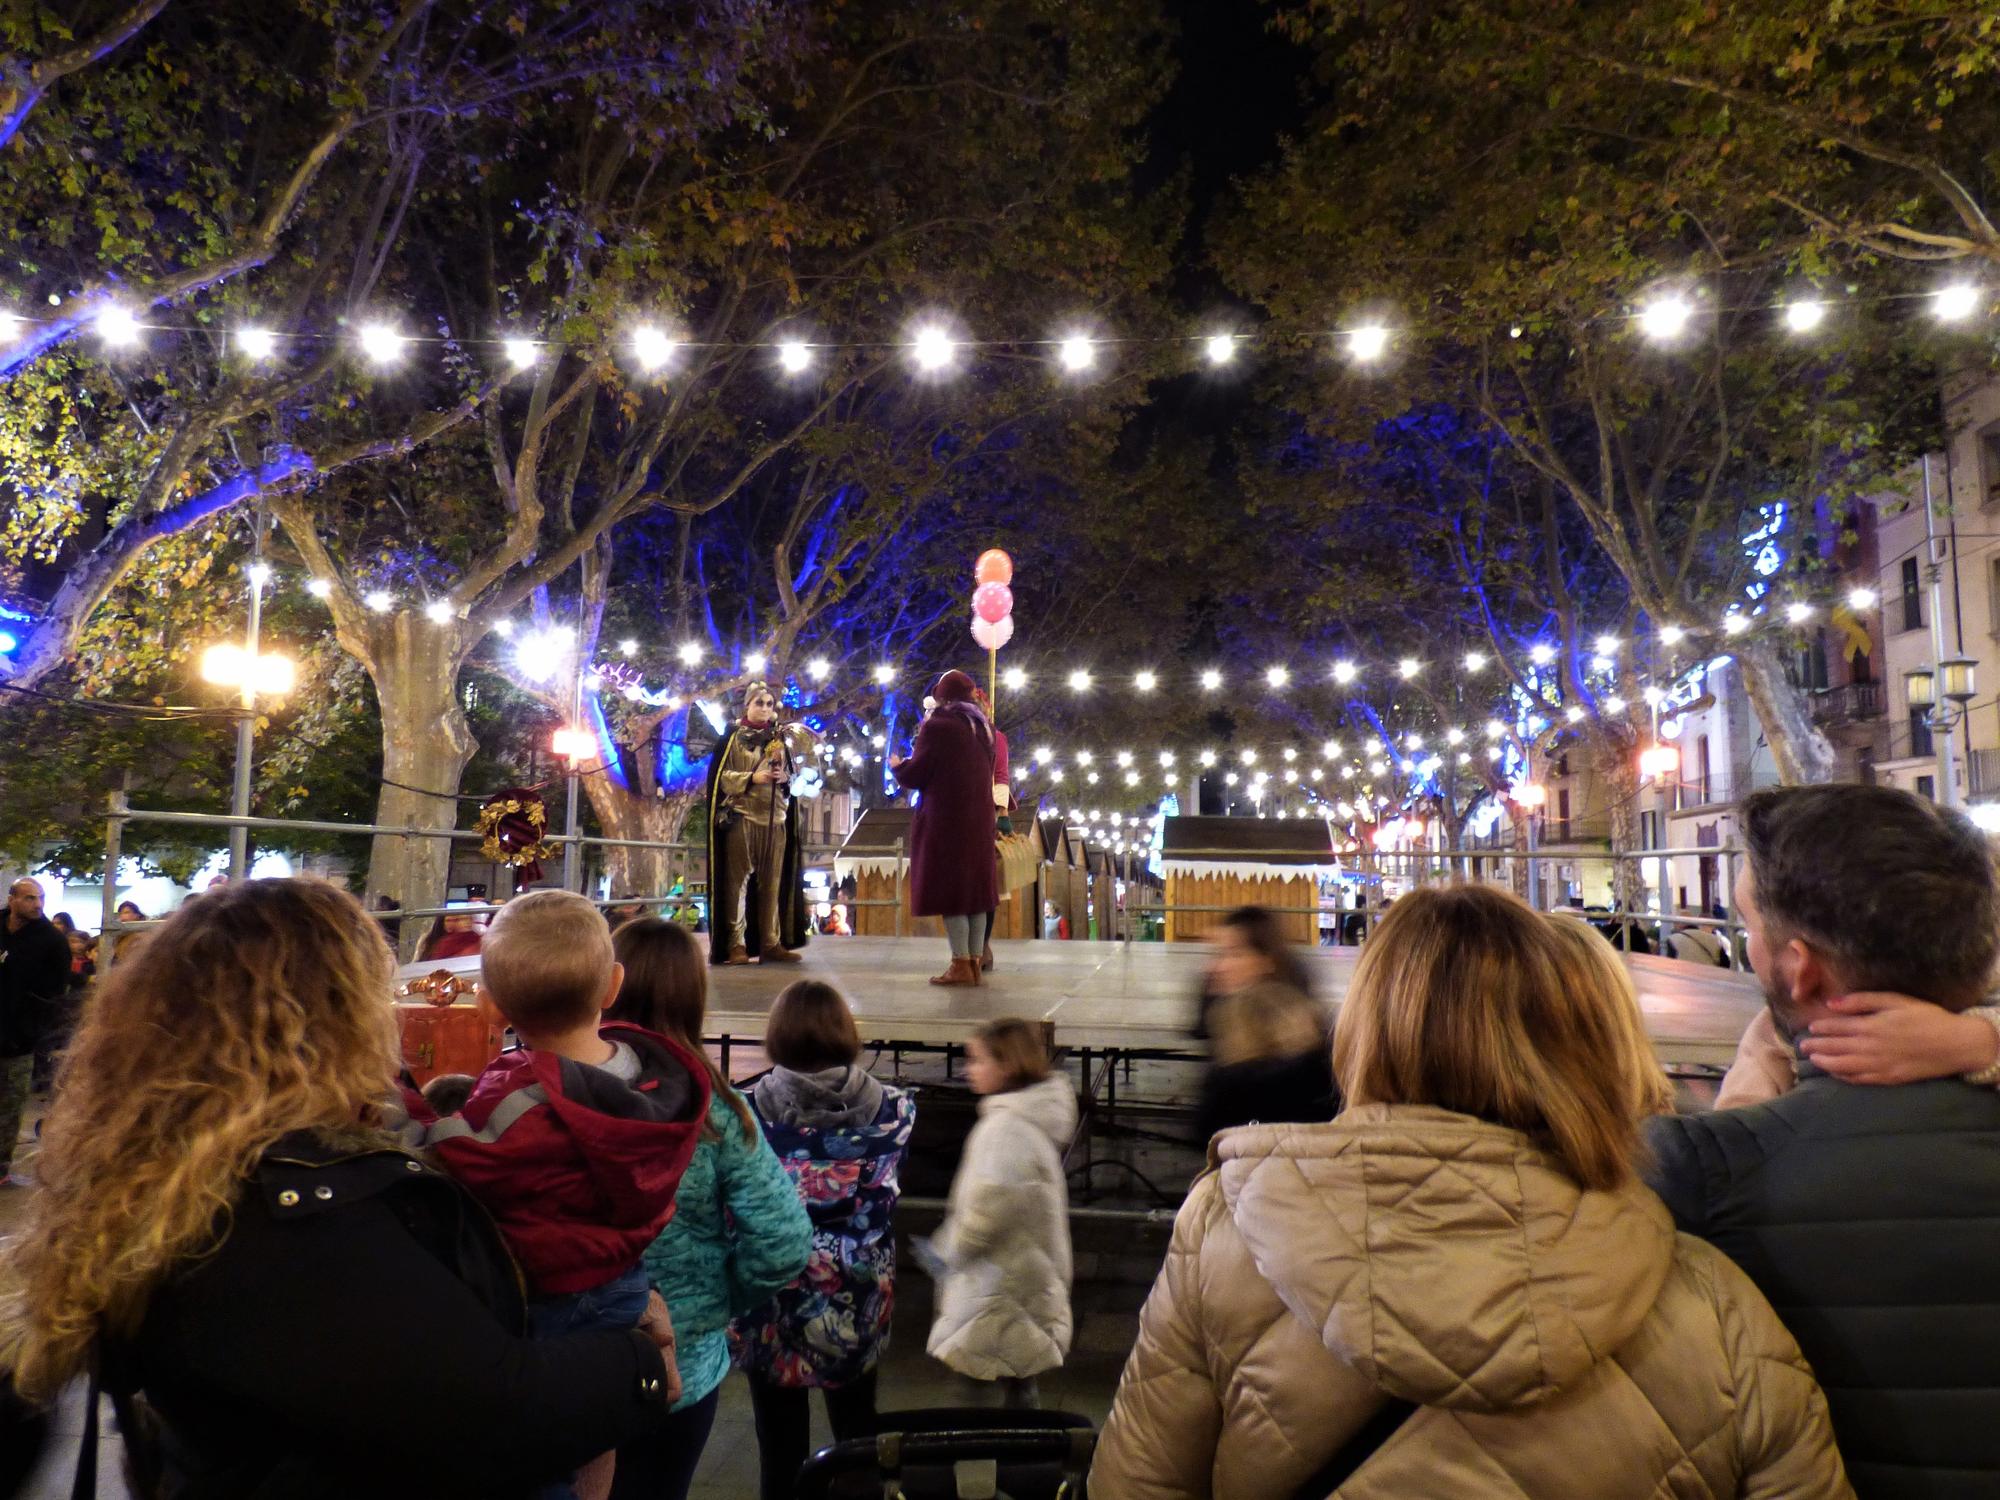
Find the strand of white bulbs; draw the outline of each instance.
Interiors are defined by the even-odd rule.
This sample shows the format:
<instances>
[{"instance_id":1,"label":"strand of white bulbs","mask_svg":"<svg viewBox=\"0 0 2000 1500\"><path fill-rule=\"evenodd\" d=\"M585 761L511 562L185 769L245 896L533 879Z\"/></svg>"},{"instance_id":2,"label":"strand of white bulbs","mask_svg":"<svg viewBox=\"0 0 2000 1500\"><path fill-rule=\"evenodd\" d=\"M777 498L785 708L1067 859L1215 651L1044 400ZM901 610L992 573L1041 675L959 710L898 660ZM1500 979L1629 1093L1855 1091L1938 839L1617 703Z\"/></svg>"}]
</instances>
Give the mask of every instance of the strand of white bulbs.
<instances>
[{"instance_id":1,"label":"strand of white bulbs","mask_svg":"<svg viewBox=\"0 0 2000 1500\"><path fill-rule=\"evenodd\" d=\"M634 362L647 374L665 371L684 347L769 348L782 374L799 375L810 369L820 351L843 348L903 349L919 371L935 375L952 367L960 350L983 348L1052 348L1062 370L1077 375L1093 369L1102 348L1121 343L1186 343L1199 346L1210 365L1226 365L1258 335L1220 330L1181 338L1113 339L1076 329L1043 339L972 340L941 320L918 324L903 341L829 342L793 337L764 341L706 344L684 339L658 324L642 323L630 332L625 345ZM555 343L520 331L470 339L409 335L387 320L360 323L351 337L367 364L386 367L399 361L413 343L434 342L496 349L516 373L534 368ZM1669 344L1682 336L1699 315L1697 301L1679 290L1653 296L1624 316L1650 339ZM195 331L175 325L144 322L131 308L113 303L95 314L90 325L106 347L116 350L136 349L147 332ZM1939 322L1963 322L1985 309L1989 294L1977 282L1957 281L1923 294L1890 294L1889 301L1921 296ZM227 333L230 348L255 362L275 358L282 342L321 342L330 335L288 333L250 324ZM1372 321L1331 333L1356 362L1368 363L1384 355L1399 331L1382 322ZM1808 291L1773 305L1787 331L1800 336L1819 330L1836 304ZM0 344L39 320L0 310ZM1518 338L1525 330L1516 324L1508 332Z\"/></svg>"}]
</instances>

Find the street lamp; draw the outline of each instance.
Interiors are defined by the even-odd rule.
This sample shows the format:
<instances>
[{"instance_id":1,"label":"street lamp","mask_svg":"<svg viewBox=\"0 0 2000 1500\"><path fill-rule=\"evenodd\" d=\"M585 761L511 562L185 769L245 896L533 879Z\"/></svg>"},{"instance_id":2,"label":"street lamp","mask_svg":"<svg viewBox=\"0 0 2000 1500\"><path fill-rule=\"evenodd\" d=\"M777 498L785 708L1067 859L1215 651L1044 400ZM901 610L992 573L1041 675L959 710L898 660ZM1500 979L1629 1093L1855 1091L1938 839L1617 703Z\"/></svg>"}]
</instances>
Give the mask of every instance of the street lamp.
<instances>
[{"instance_id":1,"label":"street lamp","mask_svg":"<svg viewBox=\"0 0 2000 1500\"><path fill-rule=\"evenodd\" d=\"M297 679L294 664L286 656L260 651L261 597L271 575L259 554L245 570L250 592L245 643L220 643L205 650L199 667L204 680L240 692L231 805L232 819L248 819L250 808L252 758L258 696L281 697L291 693ZM230 828L230 872L232 880L243 880L248 874L248 823L239 821Z\"/></svg>"}]
</instances>

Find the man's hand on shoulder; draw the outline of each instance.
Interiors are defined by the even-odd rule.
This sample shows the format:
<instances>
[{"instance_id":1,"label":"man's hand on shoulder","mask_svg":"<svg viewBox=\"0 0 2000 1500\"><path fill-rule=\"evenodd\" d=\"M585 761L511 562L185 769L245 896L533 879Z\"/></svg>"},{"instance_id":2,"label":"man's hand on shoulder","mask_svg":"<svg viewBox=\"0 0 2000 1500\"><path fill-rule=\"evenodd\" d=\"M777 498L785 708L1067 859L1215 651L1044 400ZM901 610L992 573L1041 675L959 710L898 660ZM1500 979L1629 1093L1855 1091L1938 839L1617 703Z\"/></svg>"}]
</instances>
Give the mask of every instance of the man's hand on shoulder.
<instances>
[{"instance_id":1,"label":"man's hand on shoulder","mask_svg":"<svg viewBox=\"0 0 2000 1500\"><path fill-rule=\"evenodd\" d=\"M1895 1085L1976 1073L1993 1065L2000 1053L2000 1031L1978 1015L1955 1013L1921 999L1890 992L1858 992L1833 999L1827 1006L1834 1014L1817 1020L1799 1043L1799 1052L1824 1072L1848 1082L1871 1085Z\"/></svg>"}]
</instances>

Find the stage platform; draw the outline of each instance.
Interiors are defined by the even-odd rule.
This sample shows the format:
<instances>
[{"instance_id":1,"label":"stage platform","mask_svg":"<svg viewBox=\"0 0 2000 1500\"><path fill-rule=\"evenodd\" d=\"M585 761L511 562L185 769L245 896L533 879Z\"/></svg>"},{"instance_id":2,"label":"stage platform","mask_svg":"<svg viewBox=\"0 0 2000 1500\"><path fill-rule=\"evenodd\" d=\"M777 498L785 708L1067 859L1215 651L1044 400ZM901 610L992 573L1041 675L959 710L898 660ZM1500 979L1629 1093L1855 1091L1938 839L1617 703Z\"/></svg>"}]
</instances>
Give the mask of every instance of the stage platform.
<instances>
[{"instance_id":1,"label":"stage platform","mask_svg":"<svg viewBox=\"0 0 2000 1500\"><path fill-rule=\"evenodd\" d=\"M1014 1014L1050 1022L1058 1046L1101 1050L1199 1051L1188 1036L1207 955L1204 945L1020 940L995 943L996 968L978 989L943 989L926 982L945 965L946 951L938 938L819 938L808 944L801 965L711 969L710 1032L739 1041L760 1038L771 998L796 976L827 979L850 998L866 1041L957 1044L984 1021ZM1755 980L1741 973L1641 955L1630 960L1651 1035L1664 1064L1728 1064L1742 1032L1763 1005ZM1301 949L1311 965L1318 996L1335 1004L1345 995L1359 949Z\"/></svg>"}]
</instances>

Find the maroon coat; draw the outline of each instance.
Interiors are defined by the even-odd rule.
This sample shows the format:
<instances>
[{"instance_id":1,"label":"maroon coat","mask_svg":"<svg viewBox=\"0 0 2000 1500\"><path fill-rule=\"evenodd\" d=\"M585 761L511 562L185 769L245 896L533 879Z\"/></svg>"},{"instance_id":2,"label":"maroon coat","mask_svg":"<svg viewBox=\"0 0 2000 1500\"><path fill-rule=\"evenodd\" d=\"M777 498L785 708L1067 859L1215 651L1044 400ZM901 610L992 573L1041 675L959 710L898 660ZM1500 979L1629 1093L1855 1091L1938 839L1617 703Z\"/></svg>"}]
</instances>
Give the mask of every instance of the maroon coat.
<instances>
[{"instance_id":1,"label":"maroon coat","mask_svg":"<svg viewBox=\"0 0 2000 1500\"><path fill-rule=\"evenodd\" d=\"M918 916L965 916L989 913L999 904L992 757L972 726L957 714L937 712L921 725L911 755L892 771L901 786L922 793L912 819L912 912Z\"/></svg>"}]
</instances>

